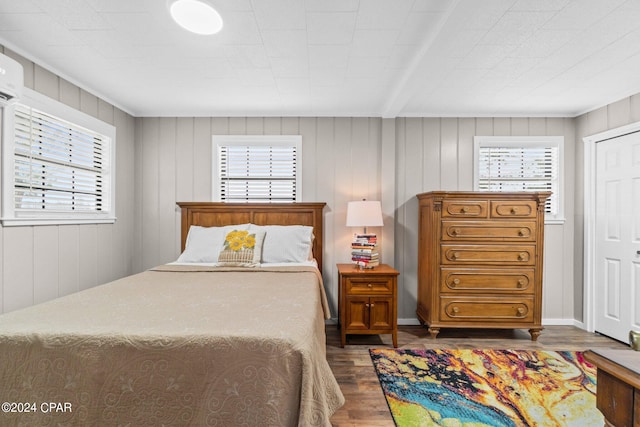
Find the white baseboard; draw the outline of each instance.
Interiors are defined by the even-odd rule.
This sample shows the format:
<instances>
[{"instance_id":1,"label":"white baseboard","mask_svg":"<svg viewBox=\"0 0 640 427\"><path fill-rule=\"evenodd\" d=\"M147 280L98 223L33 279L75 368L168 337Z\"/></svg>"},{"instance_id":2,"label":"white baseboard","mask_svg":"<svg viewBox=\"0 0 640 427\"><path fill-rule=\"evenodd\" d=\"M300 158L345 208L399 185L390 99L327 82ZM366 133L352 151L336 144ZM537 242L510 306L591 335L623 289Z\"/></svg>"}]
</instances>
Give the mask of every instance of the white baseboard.
<instances>
[{"instance_id":1,"label":"white baseboard","mask_svg":"<svg viewBox=\"0 0 640 427\"><path fill-rule=\"evenodd\" d=\"M543 319L542 322L543 326L575 326L579 328L584 329L582 322L579 322L574 319ZM398 325L420 325L419 319L415 318L398 318Z\"/></svg>"},{"instance_id":2,"label":"white baseboard","mask_svg":"<svg viewBox=\"0 0 640 427\"><path fill-rule=\"evenodd\" d=\"M577 321L574 319L565 319L547 318L543 318L542 321L542 325L545 326L574 326L581 327L576 324Z\"/></svg>"},{"instance_id":3,"label":"white baseboard","mask_svg":"<svg viewBox=\"0 0 640 427\"><path fill-rule=\"evenodd\" d=\"M421 324L417 318L399 318L398 321L398 325L419 325Z\"/></svg>"},{"instance_id":4,"label":"white baseboard","mask_svg":"<svg viewBox=\"0 0 640 427\"><path fill-rule=\"evenodd\" d=\"M587 330L587 328L583 321L574 320L573 322L573 326L574 326L581 329L586 330ZM589 331L592 332L594 331Z\"/></svg>"},{"instance_id":5,"label":"white baseboard","mask_svg":"<svg viewBox=\"0 0 640 427\"><path fill-rule=\"evenodd\" d=\"M562 319L548 318L542 320L542 326L574 326L578 328L586 330L583 322L573 319ZM398 325L416 326L421 324L417 318L398 318ZM332 318L325 321L325 324L330 325L337 325L337 318Z\"/></svg>"}]
</instances>

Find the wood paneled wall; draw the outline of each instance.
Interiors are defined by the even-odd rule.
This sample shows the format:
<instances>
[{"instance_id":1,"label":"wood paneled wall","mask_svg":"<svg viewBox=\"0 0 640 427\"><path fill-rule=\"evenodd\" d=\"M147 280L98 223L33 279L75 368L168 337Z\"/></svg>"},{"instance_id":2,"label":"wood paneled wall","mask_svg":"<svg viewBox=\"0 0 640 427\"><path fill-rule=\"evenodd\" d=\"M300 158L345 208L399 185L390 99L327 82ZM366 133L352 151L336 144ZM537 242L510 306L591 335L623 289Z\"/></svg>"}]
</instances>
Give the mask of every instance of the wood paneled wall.
<instances>
[{"instance_id":1,"label":"wood paneled wall","mask_svg":"<svg viewBox=\"0 0 640 427\"><path fill-rule=\"evenodd\" d=\"M294 117L244 118L216 118L136 118L136 187L137 191L136 210L140 226L136 231L135 269L139 271L177 258L180 251L180 215L175 203L179 201L208 201L212 199L212 135L241 134L261 135L300 134L303 140L302 155L303 184L302 189L302 202L326 201L324 234L325 245L323 274L329 299L335 312L337 305L337 274L334 264L350 259L351 231L345 226L347 201L363 199L380 200L381 138L381 120L376 118L298 118ZM385 227L393 228L393 221L389 219ZM386 211L389 218L394 214Z\"/></svg>"},{"instance_id":2,"label":"wood paneled wall","mask_svg":"<svg viewBox=\"0 0 640 427\"><path fill-rule=\"evenodd\" d=\"M111 124L116 127L116 183L117 187L116 208L117 222L113 224L11 227L0 227L0 312L7 312L62 296L128 275L133 272L134 199L133 173L134 163L134 118L119 109L10 50L0 46L0 51L21 63L25 73L25 86Z\"/></svg>"},{"instance_id":3,"label":"wood paneled wall","mask_svg":"<svg viewBox=\"0 0 640 427\"><path fill-rule=\"evenodd\" d=\"M137 191L136 210L141 227L136 230L135 269L141 270L176 259L179 254L179 215L175 201L211 201L212 146L211 134L299 134L303 136L303 201L322 201L327 203L325 214L325 265L323 273L328 294L334 313L337 306L337 275L334 263L348 261L351 230L345 227L346 202L363 198L383 200L385 228L377 231L381 236L382 260L399 268L399 317L402 323L415 323L417 276L417 237L418 214L416 194L432 190L473 190L473 135L561 135L565 137L565 192L573 194L575 128L572 119L552 118L405 118L391 119L367 118L140 118L136 119L136 183ZM566 224L548 226L546 236L544 307L543 318L557 324L572 324L574 311L573 290L573 199L569 196L565 202Z\"/></svg>"},{"instance_id":4,"label":"wood paneled wall","mask_svg":"<svg viewBox=\"0 0 640 427\"><path fill-rule=\"evenodd\" d=\"M564 136L565 142L564 176L565 180L565 210L566 222L562 225L547 225L545 229L545 243L543 301L543 323L562 324L572 324L574 314L573 287L573 241L574 237L573 220L574 212L572 195L574 190L574 149L575 133L573 119L556 118L397 118L397 166L396 177L397 197L396 220L396 268L400 270L399 285L399 318L413 318L416 305L417 289L418 203L415 194L435 190L473 190L473 137L477 135L488 136L510 136L557 135Z\"/></svg>"},{"instance_id":5,"label":"wood paneled wall","mask_svg":"<svg viewBox=\"0 0 640 427\"><path fill-rule=\"evenodd\" d=\"M640 122L640 94L636 94L579 116L575 119L576 133L575 161L576 165L574 202L575 209L574 270L574 307L575 319L583 322L583 311L584 287L583 283L584 267L584 200L585 194L584 181L585 177L584 162L584 147L583 138L592 135L633 123Z\"/></svg>"},{"instance_id":6,"label":"wood paneled wall","mask_svg":"<svg viewBox=\"0 0 640 427\"><path fill-rule=\"evenodd\" d=\"M582 240L583 166L581 137L640 120L640 95L624 99L576 118L370 118L294 117L243 118L197 117L134 118L112 105L0 45L1 51L19 61L24 66L26 86L117 126L117 222L111 225L13 227L0 228L0 310L5 312L87 288L176 259L179 253L179 213L174 202L211 200L212 134L299 134L303 136L303 201L323 201L327 203L325 211L325 284L334 313L337 299L337 275L334 264L348 260L351 231L345 225L347 202L364 198L382 200L385 225L380 231L383 260L399 269L399 317L402 323L414 322L417 281L417 193L433 190L471 190L473 175L473 135L563 135L565 139L565 224L546 226L543 319L546 323L569 324L582 316Z\"/></svg>"}]
</instances>

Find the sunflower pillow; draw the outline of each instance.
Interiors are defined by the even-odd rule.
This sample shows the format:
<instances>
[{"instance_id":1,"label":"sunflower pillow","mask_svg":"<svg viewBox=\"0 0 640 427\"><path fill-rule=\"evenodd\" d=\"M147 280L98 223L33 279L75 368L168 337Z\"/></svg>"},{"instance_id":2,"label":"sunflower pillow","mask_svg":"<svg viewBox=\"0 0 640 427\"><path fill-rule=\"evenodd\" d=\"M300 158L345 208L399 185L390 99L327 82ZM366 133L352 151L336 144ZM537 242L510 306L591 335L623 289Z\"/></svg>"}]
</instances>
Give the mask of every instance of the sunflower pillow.
<instances>
[{"instance_id":1,"label":"sunflower pillow","mask_svg":"<svg viewBox=\"0 0 640 427\"><path fill-rule=\"evenodd\" d=\"M238 230L234 229L226 234L223 248L218 257L218 265L225 266L231 266L254 267L259 265L261 260L262 244L265 236L265 232L261 231Z\"/></svg>"}]
</instances>

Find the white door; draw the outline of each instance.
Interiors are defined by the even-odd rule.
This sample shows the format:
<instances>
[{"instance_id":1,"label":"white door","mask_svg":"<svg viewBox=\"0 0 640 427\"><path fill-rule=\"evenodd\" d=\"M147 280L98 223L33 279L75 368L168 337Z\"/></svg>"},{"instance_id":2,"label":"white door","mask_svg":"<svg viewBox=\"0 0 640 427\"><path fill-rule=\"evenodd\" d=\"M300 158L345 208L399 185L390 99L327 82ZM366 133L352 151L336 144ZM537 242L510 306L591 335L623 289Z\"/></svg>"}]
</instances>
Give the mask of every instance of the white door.
<instances>
[{"instance_id":1,"label":"white door","mask_svg":"<svg viewBox=\"0 0 640 427\"><path fill-rule=\"evenodd\" d=\"M595 242L595 330L603 334L628 343L629 330L634 329L640 331L640 132L637 132L596 143L596 195Z\"/></svg>"}]
</instances>

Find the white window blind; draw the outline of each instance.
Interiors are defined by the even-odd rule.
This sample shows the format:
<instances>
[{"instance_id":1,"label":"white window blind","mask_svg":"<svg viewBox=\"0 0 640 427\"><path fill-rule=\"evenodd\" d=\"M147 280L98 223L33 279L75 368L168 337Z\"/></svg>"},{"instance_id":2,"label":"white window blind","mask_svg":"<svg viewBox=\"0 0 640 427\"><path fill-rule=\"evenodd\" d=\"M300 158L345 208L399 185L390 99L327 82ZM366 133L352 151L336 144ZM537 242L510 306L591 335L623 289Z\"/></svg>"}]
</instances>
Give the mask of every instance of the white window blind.
<instances>
[{"instance_id":1,"label":"white window blind","mask_svg":"<svg viewBox=\"0 0 640 427\"><path fill-rule=\"evenodd\" d=\"M295 135L247 135L239 136L215 135L213 139L214 151L214 162L217 166L213 173L214 192L213 199L226 202L263 202L270 203L299 201L301 192L301 136Z\"/></svg>"},{"instance_id":2,"label":"white window blind","mask_svg":"<svg viewBox=\"0 0 640 427\"><path fill-rule=\"evenodd\" d=\"M115 136L115 128L99 120L36 92L25 88L25 95L20 102L3 111L3 145L2 225L77 224L86 223L105 223L114 222L113 168Z\"/></svg>"},{"instance_id":3,"label":"white window blind","mask_svg":"<svg viewBox=\"0 0 640 427\"><path fill-rule=\"evenodd\" d=\"M479 191L503 191L508 192L531 191L552 191L551 197L547 199L545 210L548 218L558 218L561 213L561 173L560 169L562 149L561 138L553 137L476 137L476 164L475 189Z\"/></svg>"},{"instance_id":4,"label":"white window blind","mask_svg":"<svg viewBox=\"0 0 640 427\"><path fill-rule=\"evenodd\" d=\"M15 211L30 210L98 212L105 210L103 163L104 159L105 137L97 133L19 103L15 109L15 143L14 147L15 189Z\"/></svg>"}]
</instances>

